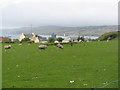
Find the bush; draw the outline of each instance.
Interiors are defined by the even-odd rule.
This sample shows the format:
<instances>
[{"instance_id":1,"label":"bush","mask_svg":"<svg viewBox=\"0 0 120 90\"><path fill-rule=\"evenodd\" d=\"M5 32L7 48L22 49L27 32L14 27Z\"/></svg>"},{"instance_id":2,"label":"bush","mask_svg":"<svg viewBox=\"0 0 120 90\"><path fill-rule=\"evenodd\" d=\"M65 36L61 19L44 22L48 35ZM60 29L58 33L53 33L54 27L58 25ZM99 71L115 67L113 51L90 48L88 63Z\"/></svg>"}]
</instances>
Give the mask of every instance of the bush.
<instances>
[{"instance_id":1,"label":"bush","mask_svg":"<svg viewBox=\"0 0 120 90\"><path fill-rule=\"evenodd\" d=\"M29 38L25 38L20 41L25 42L30 41L30 39Z\"/></svg>"},{"instance_id":2,"label":"bush","mask_svg":"<svg viewBox=\"0 0 120 90\"><path fill-rule=\"evenodd\" d=\"M27 43L32 44L30 43L34 43L34 41L27 41Z\"/></svg>"},{"instance_id":3,"label":"bush","mask_svg":"<svg viewBox=\"0 0 120 90\"><path fill-rule=\"evenodd\" d=\"M50 43L54 43L55 39L56 38L50 37L48 39L49 44Z\"/></svg>"},{"instance_id":4,"label":"bush","mask_svg":"<svg viewBox=\"0 0 120 90\"><path fill-rule=\"evenodd\" d=\"M56 40L59 42L62 42L64 39L62 37L58 37Z\"/></svg>"},{"instance_id":5,"label":"bush","mask_svg":"<svg viewBox=\"0 0 120 90\"><path fill-rule=\"evenodd\" d=\"M13 39L13 42L19 42L19 39Z\"/></svg>"},{"instance_id":6,"label":"bush","mask_svg":"<svg viewBox=\"0 0 120 90\"><path fill-rule=\"evenodd\" d=\"M10 38L5 39L7 40L2 41L2 43L11 43L12 42Z\"/></svg>"}]
</instances>

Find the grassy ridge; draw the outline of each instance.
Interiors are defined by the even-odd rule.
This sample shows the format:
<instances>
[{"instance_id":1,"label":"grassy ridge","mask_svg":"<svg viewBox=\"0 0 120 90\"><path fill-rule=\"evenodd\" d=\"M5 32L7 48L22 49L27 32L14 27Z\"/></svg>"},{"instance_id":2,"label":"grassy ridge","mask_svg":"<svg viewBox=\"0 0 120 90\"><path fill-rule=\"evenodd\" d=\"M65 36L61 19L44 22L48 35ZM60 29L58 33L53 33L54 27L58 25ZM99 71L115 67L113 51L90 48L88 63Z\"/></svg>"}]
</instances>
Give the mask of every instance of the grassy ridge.
<instances>
[{"instance_id":1,"label":"grassy ridge","mask_svg":"<svg viewBox=\"0 0 120 90\"><path fill-rule=\"evenodd\" d=\"M87 42L78 44L74 44L72 48L70 45L64 45L64 49L63 50L59 49L54 46L50 46L45 50L44 51L38 50L38 44L34 44L30 45L25 44L22 46L18 46L18 44L12 44L13 48L9 50L5 51L3 48L3 88L13 88L11 87L20 88L95 88L103 86L105 82L109 83L109 82L117 80L118 76L117 71L117 61L118 63L117 54L117 41L103 42L105 41L101 42ZM112 88L117 87L117 83L113 83L113 84L106 86ZM75 83L70 84L69 81L74 79Z\"/></svg>"},{"instance_id":2,"label":"grassy ridge","mask_svg":"<svg viewBox=\"0 0 120 90\"><path fill-rule=\"evenodd\" d=\"M0 89L2 89L2 49L1 51L2 47L2 44L0 44Z\"/></svg>"},{"instance_id":3,"label":"grassy ridge","mask_svg":"<svg viewBox=\"0 0 120 90\"><path fill-rule=\"evenodd\" d=\"M118 32L109 32L104 34L100 36L97 40L101 40L102 41L107 40L110 36L111 38L111 40L116 39L118 39L118 35L120 35L120 34L119 30Z\"/></svg>"}]
</instances>

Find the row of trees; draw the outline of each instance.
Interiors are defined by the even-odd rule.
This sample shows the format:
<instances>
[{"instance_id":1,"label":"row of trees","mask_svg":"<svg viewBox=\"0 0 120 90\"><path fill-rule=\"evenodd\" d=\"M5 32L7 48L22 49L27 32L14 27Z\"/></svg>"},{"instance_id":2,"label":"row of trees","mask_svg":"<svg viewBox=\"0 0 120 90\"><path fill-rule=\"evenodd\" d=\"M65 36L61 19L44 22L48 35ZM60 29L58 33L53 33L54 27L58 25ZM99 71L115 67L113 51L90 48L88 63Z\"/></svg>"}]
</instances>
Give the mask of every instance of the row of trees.
<instances>
[{"instance_id":1,"label":"row of trees","mask_svg":"<svg viewBox=\"0 0 120 90\"><path fill-rule=\"evenodd\" d=\"M19 42L19 39L12 39L8 38L4 40L1 41L4 43L10 43Z\"/></svg>"},{"instance_id":2,"label":"row of trees","mask_svg":"<svg viewBox=\"0 0 120 90\"><path fill-rule=\"evenodd\" d=\"M48 40L49 43L54 43L55 40L59 41L57 42L62 42L64 39L60 37L59 38L49 37ZM31 40L29 38L25 38L21 40L23 41L21 42L27 42Z\"/></svg>"},{"instance_id":3,"label":"row of trees","mask_svg":"<svg viewBox=\"0 0 120 90\"><path fill-rule=\"evenodd\" d=\"M58 42L62 42L64 39L60 37L59 38L49 37L48 40L49 43L55 43L53 42L57 40ZM12 39L14 40L9 39L4 41L4 42L8 43L15 42L19 42L19 39ZM20 41L22 42L32 42L29 38L25 38Z\"/></svg>"},{"instance_id":4,"label":"row of trees","mask_svg":"<svg viewBox=\"0 0 120 90\"><path fill-rule=\"evenodd\" d=\"M61 37L56 38L52 37L49 37L48 40L49 43L54 43L57 39L58 42L62 42L64 39Z\"/></svg>"},{"instance_id":5,"label":"row of trees","mask_svg":"<svg viewBox=\"0 0 120 90\"><path fill-rule=\"evenodd\" d=\"M61 37L57 38L49 37L48 40L50 43L54 43L55 40L59 41L57 42L62 42L64 39ZM85 41L84 37L78 37L77 39L78 43L81 39L81 41Z\"/></svg>"},{"instance_id":6,"label":"row of trees","mask_svg":"<svg viewBox=\"0 0 120 90\"><path fill-rule=\"evenodd\" d=\"M65 39L61 37L56 38L52 37L49 37L48 40L49 43L54 43L56 41L61 42ZM24 38L24 40L23 38L21 42L27 42L32 43L32 41L28 38ZM19 40L17 39L12 39L14 40L8 39L10 40L5 42L19 42ZM80 40L83 41L84 41L84 37L78 37L77 39L78 43Z\"/></svg>"},{"instance_id":7,"label":"row of trees","mask_svg":"<svg viewBox=\"0 0 120 90\"><path fill-rule=\"evenodd\" d=\"M49 43L55 43L53 42L57 40L58 42L62 42L64 39L60 37L59 38L49 37L48 40ZM27 41L27 42L31 40L29 38L25 38L21 40L23 41L21 42Z\"/></svg>"}]
</instances>

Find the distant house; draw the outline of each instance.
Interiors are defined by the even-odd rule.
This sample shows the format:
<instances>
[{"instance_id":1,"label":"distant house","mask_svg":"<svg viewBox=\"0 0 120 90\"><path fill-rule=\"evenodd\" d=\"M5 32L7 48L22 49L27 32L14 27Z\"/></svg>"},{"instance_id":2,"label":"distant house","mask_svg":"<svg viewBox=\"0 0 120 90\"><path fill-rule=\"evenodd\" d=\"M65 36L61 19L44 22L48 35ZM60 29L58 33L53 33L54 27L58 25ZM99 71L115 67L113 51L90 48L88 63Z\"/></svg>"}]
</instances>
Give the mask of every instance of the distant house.
<instances>
[{"instance_id":1,"label":"distant house","mask_svg":"<svg viewBox=\"0 0 120 90\"><path fill-rule=\"evenodd\" d=\"M70 42L68 41L70 40L64 40L61 42L66 43Z\"/></svg>"},{"instance_id":2,"label":"distant house","mask_svg":"<svg viewBox=\"0 0 120 90\"><path fill-rule=\"evenodd\" d=\"M39 36L39 40L40 42L38 43L48 43L48 41L46 37L43 37Z\"/></svg>"},{"instance_id":3,"label":"distant house","mask_svg":"<svg viewBox=\"0 0 120 90\"><path fill-rule=\"evenodd\" d=\"M40 41L46 40L46 39L40 36L33 34L35 33L30 34L26 34L22 33L22 35L20 37L20 41L22 41L22 39L27 38L31 39L30 40L35 42L36 43L40 43Z\"/></svg>"},{"instance_id":4,"label":"distant house","mask_svg":"<svg viewBox=\"0 0 120 90\"><path fill-rule=\"evenodd\" d=\"M9 42L11 39L7 37L0 37L0 42Z\"/></svg>"},{"instance_id":5,"label":"distant house","mask_svg":"<svg viewBox=\"0 0 120 90\"><path fill-rule=\"evenodd\" d=\"M54 43L60 43L58 41L54 41Z\"/></svg>"},{"instance_id":6,"label":"distant house","mask_svg":"<svg viewBox=\"0 0 120 90\"><path fill-rule=\"evenodd\" d=\"M39 40L42 41L47 41L47 38L45 37L39 37Z\"/></svg>"},{"instance_id":7,"label":"distant house","mask_svg":"<svg viewBox=\"0 0 120 90\"><path fill-rule=\"evenodd\" d=\"M70 37L69 40L73 42L78 42L78 39L77 41L78 37Z\"/></svg>"},{"instance_id":8,"label":"distant house","mask_svg":"<svg viewBox=\"0 0 120 90\"><path fill-rule=\"evenodd\" d=\"M48 41L40 41L40 43L48 43Z\"/></svg>"},{"instance_id":9,"label":"distant house","mask_svg":"<svg viewBox=\"0 0 120 90\"><path fill-rule=\"evenodd\" d=\"M51 37L56 38L56 34L52 33Z\"/></svg>"}]
</instances>

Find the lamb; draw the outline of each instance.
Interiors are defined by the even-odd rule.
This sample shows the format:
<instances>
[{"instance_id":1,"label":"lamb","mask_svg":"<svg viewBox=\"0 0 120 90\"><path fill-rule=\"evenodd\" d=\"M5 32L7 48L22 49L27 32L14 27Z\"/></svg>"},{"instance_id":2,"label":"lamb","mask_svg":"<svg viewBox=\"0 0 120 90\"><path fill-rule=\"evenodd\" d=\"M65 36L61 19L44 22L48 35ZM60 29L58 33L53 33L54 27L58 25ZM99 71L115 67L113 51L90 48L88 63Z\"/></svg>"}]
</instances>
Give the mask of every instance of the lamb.
<instances>
[{"instance_id":1,"label":"lamb","mask_svg":"<svg viewBox=\"0 0 120 90\"><path fill-rule=\"evenodd\" d=\"M4 47L5 49L9 49L13 46L9 45L5 45Z\"/></svg>"},{"instance_id":2,"label":"lamb","mask_svg":"<svg viewBox=\"0 0 120 90\"><path fill-rule=\"evenodd\" d=\"M48 48L47 45L39 45L38 48L42 50L46 50L44 49Z\"/></svg>"},{"instance_id":3,"label":"lamb","mask_svg":"<svg viewBox=\"0 0 120 90\"><path fill-rule=\"evenodd\" d=\"M57 48L63 49L63 45L59 44L57 44Z\"/></svg>"}]
</instances>

